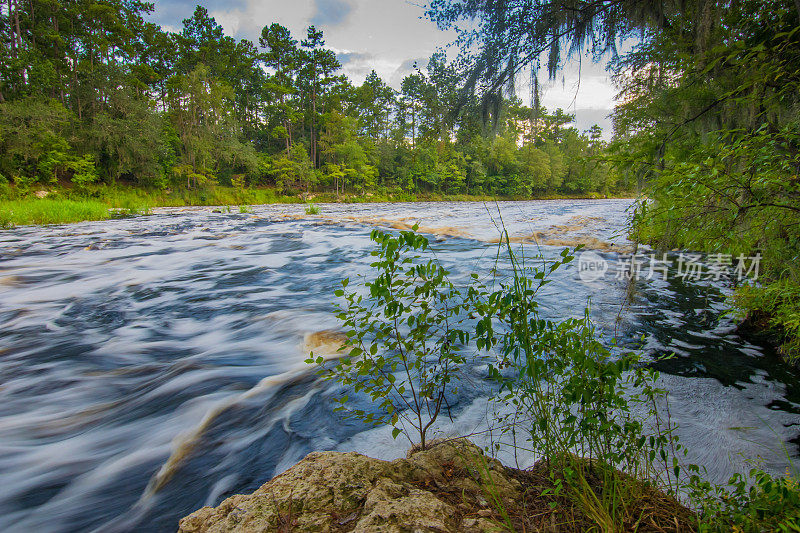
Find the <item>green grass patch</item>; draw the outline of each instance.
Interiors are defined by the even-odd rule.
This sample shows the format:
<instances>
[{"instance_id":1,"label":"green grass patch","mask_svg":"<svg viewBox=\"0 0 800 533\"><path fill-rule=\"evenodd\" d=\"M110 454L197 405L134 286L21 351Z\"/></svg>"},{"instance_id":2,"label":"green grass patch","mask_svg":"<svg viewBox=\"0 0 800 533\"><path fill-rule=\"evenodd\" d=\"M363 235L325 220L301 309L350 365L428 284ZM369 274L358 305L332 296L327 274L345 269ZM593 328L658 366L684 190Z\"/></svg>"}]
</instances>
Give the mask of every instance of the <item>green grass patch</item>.
<instances>
[{"instance_id":1,"label":"green grass patch","mask_svg":"<svg viewBox=\"0 0 800 533\"><path fill-rule=\"evenodd\" d=\"M108 206L101 202L93 200L46 199L31 198L27 199L0 201L0 227L6 228L18 225L43 224L56 224L95 220L102 220L110 218L115 215L110 212Z\"/></svg>"}]
</instances>

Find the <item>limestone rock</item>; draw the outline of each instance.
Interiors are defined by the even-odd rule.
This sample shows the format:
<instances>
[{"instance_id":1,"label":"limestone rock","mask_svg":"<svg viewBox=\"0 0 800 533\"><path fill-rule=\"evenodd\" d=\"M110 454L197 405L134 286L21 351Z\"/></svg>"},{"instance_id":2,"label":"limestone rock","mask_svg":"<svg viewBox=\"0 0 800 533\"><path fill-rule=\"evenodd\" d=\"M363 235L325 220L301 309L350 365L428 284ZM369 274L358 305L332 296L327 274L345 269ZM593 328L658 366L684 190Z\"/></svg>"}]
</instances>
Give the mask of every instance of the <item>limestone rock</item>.
<instances>
[{"instance_id":1,"label":"limestone rock","mask_svg":"<svg viewBox=\"0 0 800 533\"><path fill-rule=\"evenodd\" d=\"M433 443L427 450L412 450L406 458L389 462L371 458L355 453L315 452L249 495L233 495L215 508L205 507L179 521L181 533L214 533L231 532L246 533L283 531L332 532L344 531L390 533L415 532L478 532L502 530L487 504L485 490L489 478L493 497L513 502L523 488L518 481L507 475L507 469L494 459L485 457L480 449L465 439ZM479 514L473 510L485 507Z\"/></svg>"}]
</instances>

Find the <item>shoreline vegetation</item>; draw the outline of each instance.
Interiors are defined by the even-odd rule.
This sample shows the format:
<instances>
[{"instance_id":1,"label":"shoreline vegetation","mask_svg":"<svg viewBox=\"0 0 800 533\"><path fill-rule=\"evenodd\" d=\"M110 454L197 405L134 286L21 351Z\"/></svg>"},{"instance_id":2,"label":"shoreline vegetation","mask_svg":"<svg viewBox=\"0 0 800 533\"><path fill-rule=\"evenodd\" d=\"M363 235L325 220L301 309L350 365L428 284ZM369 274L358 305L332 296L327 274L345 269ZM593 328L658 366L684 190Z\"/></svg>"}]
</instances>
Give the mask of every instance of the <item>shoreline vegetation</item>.
<instances>
[{"instance_id":1,"label":"shoreline vegetation","mask_svg":"<svg viewBox=\"0 0 800 533\"><path fill-rule=\"evenodd\" d=\"M389 192L345 195L328 192L288 195L278 193L275 188L268 187L239 189L232 187L218 186L201 190L160 190L152 191L131 187L98 188L91 192L83 191L76 193L67 188L38 188L25 195L7 194L6 199L0 198L0 230L23 225L59 224L101 220L148 214L152 209L164 207L187 207L192 206L225 207L239 206L240 210L255 205L284 204L358 203L447 202L455 201L478 202L577 199L626 199L634 197L633 193L602 194L597 192L587 193L545 193L525 197L458 194Z\"/></svg>"}]
</instances>

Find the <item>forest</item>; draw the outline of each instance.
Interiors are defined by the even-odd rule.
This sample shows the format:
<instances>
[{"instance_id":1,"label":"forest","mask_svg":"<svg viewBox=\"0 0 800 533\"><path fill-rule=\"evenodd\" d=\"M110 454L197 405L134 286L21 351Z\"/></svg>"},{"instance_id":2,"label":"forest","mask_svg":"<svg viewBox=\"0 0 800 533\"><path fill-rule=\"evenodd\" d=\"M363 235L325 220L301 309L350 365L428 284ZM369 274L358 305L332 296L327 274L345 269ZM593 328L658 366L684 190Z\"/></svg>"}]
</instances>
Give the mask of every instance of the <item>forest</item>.
<instances>
[{"instance_id":1,"label":"forest","mask_svg":"<svg viewBox=\"0 0 800 533\"><path fill-rule=\"evenodd\" d=\"M534 110L512 95L503 98L501 109L487 121L487 110L476 97L459 105L459 70L439 52L405 78L398 92L373 72L357 86L342 74L335 53L325 47L324 33L311 25L304 36L294 36L281 24L265 24L257 43L230 38L204 7L198 6L179 33L168 32L144 19L154 5L138 1L12 1L0 11L0 185L5 196L22 195L38 187L57 186L74 196L101 195L104 187L124 185L151 190L178 189L200 191L219 185L237 189L270 187L277 195L295 196L321 192L362 197L434 193L523 197L550 192L607 194L632 188L628 182L595 157L607 149L598 126L582 133L569 126L574 118L559 109L549 113L534 100Z\"/></svg>"}]
</instances>

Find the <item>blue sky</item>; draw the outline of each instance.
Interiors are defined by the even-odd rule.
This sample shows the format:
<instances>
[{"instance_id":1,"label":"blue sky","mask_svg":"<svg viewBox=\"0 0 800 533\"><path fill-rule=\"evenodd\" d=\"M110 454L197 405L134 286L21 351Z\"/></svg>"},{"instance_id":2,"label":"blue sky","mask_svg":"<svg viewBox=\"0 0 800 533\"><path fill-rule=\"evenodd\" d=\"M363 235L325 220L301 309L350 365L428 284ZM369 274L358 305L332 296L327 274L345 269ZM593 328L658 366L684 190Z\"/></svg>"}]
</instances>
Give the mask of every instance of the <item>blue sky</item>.
<instances>
[{"instance_id":1,"label":"blue sky","mask_svg":"<svg viewBox=\"0 0 800 533\"><path fill-rule=\"evenodd\" d=\"M361 83L366 75L373 69L393 87L398 88L403 77L412 72L414 61L424 67L431 54L439 48L445 48L453 58L458 50L446 48L456 38L453 33L443 32L424 17L424 0L418 3L401 0L205 0L191 2L176 0L155 0L155 11L149 18L166 29L179 31L182 19L190 17L198 3L205 6L230 36L257 41L263 26L277 22L289 28L298 40L304 36L306 26L313 24L323 30L327 47L336 52L346 74L355 83ZM543 104L551 109L559 107L576 114L576 126L582 130L596 123L603 126L606 138L611 135L610 122L604 117L611 111L615 92L603 68L584 59L578 84L578 62L568 65L555 83L550 84L544 89ZM531 90L523 84L517 89L525 102Z\"/></svg>"}]
</instances>

